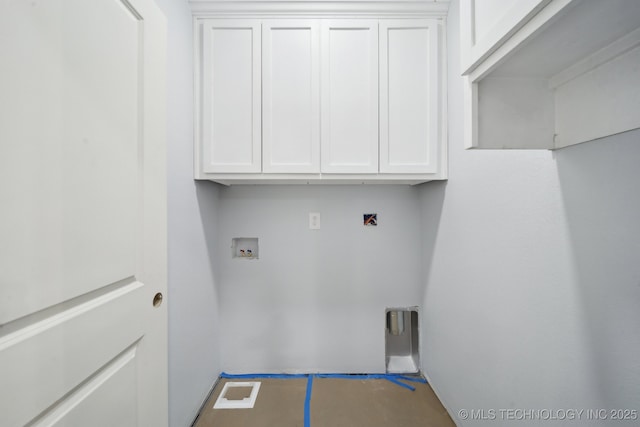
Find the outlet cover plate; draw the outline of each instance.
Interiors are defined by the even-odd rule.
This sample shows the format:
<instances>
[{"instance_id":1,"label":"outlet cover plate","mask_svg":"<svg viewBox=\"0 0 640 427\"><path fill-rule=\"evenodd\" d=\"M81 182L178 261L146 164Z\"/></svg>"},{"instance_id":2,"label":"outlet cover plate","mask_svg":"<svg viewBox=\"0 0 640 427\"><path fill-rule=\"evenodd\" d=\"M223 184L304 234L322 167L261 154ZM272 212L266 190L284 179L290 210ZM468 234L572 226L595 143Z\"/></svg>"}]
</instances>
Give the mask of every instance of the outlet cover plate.
<instances>
[{"instance_id":1,"label":"outlet cover plate","mask_svg":"<svg viewBox=\"0 0 640 427\"><path fill-rule=\"evenodd\" d=\"M318 212L310 212L309 215L309 229L314 230L319 230L321 227L321 220L320 213Z\"/></svg>"}]
</instances>

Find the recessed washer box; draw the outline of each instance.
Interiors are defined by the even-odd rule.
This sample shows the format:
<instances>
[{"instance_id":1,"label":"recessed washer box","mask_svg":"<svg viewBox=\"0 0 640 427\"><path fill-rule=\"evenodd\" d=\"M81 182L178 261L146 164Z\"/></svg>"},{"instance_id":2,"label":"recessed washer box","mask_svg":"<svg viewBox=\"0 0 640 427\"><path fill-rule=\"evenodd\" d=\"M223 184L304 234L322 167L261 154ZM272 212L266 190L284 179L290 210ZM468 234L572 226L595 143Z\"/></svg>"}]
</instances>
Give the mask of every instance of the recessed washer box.
<instances>
[{"instance_id":1,"label":"recessed washer box","mask_svg":"<svg viewBox=\"0 0 640 427\"><path fill-rule=\"evenodd\" d=\"M259 259L259 243L258 238L250 237L237 237L232 239L232 258L251 259Z\"/></svg>"}]
</instances>

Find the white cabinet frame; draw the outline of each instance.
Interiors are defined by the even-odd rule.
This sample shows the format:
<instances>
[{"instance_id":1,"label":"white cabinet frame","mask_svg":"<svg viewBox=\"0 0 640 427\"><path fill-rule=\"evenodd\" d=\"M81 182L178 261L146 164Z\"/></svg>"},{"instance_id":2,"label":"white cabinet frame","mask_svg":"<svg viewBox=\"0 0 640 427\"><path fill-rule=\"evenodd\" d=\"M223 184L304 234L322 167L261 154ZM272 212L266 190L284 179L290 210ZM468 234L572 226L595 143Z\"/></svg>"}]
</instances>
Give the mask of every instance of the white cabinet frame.
<instances>
[{"instance_id":1,"label":"white cabinet frame","mask_svg":"<svg viewBox=\"0 0 640 427\"><path fill-rule=\"evenodd\" d=\"M242 184L414 184L447 178L446 105L446 62L442 59L446 48L445 31L448 1L436 0L401 2L394 0L350 0L339 2L326 0L292 3L269 0L250 0L246 2L216 2L189 0L194 17L195 97L195 179L211 180L225 185ZM383 142L380 135L382 104L380 91L382 67L379 25L383 22L411 23L424 20L437 21L439 32L432 41L440 48L435 80L429 78L428 91L434 98L425 103L419 102L420 115L428 122L429 136L407 140L402 137ZM243 59L234 65L244 76L239 84L228 83L229 93L239 93L243 104L239 114L233 111L234 105L214 115L215 106L224 105L225 96L213 96L212 66L225 63L225 55L241 51ZM233 40L217 61L210 58L213 41L212 30L223 32L243 31L251 37ZM425 135L424 126L406 127L392 115L386 126L392 129L409 129L403 135ZM238 136L224 140L213 138L221 123L232 130L221 135ZM390 157L381 152L382 143L393 148ZM407 53L395 64L412 63ZM238 79L234 72L227 71L229 82ZM410 107L402 106L391 110L404 112ZM419 82L415 72L409 76L412 81ZM414 142L424 139L424 148ZM435 110L439 111L436 118L429 114ZM411 51L401 47L394 52ZM411 96L409 103L417 104Z\"/></svg>"}]
</instances>

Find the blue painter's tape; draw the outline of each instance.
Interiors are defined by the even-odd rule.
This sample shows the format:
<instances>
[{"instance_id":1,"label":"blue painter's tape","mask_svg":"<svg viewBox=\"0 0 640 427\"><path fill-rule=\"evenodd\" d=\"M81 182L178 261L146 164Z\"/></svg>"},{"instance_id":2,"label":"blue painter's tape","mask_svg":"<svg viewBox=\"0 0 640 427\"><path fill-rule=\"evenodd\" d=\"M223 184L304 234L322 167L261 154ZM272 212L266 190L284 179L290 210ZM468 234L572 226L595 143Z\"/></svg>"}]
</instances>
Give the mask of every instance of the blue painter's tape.
<instances>
[{"instance_id":1,"label":"blue painter's tape","mask_svg":"<svg viewBox=\"0 0 640 427\"><path fill-rule=\"evenodd\" d=\"M385 379L389 376L386 374L334 374L328 373L330 374L316 374L316 377L323 378L330 378L345 379L355 380L378 379Z\"/></svg>"},{"instance_id":2,"label":"blue painter's tape","mask_svg":"<svg viewBox=\"0 0 640 427\"><path fill-rule=\"evenodd\" d=\"M406 388L412 391L415 391L415 387L412 386L408 384L406 384L393 377L387 377L386 380L405 388Z\"/></svg>"},{"instance_id":3,"label":"blue painter's tape","mask_svg":"<svg viewBox=\"0 0 640 427\"><path fill-rule=\"evenodd\" d=\"M397 374L316 374L317 377L322 378L329 378L348 379L355 380L378 379L384 379L408 389L415 392L415 387L402 382L399 380L422 383L428 383L425 379L418 377L410 377Z\"/></svg>"},{"instance_id":4,"label":"blue painter's tape","mask_svg":"<svg viewBox=\"0 0 640 427\"><path fill-rule=\"evenodd\" d=\"M380 374L316 374L317 377L322 378L326 378L349 379L354 380L363 379L380 379Z\"/></svg>"},{"instance_id":5,"label":"blue painter's tape","mask_svg":"<svg viewBox=\"0 0 640 427\"><path fill-rule=\"evenodd\" d=\"M310 406L312 391L313 381L314 375L312 374L308 376L306 395L304 405L304 427L310 427Z\"/></svg>"},{"instance_id":6,"label":"blue painter's tape","mask_svg":"<svg viewBox=\"0 0 640 427\"><path fill-rule=\"evenodd\" d=\"M413 382L422 383L428 383L424 378L407 376L399 374L345 374L327 373L325 374L312 374L317 377L322 378L357 379L386 379L391 378ZM230 374L223 372L219 377L226 379L239 379L262 378L288 379L301 378L308 378L309 374L267 374L263 373L243 374Z\"/></svg>"},{"instance_id":7,"label":"blue painter's tape","mask_svg":"<svg viewBox=\"0 0 640 427\"><path fill-rule=\"evenodd\" d=\"M228 374L223 372L220 374L220 378L229 379L241 379L262 378L287 379L306 378L310 375L306 374Z\"/></svg>"},{"instance_id":8,"label":"blue painter's tape","mask_svg":"<svg viewBox=\"0 0 640 427\"><path fill-rule=\"evenodd\" d=\"M399 379L408 381L413 382L426 384L427 382L427 380L423 378L419 377L412 377L401 375L395 375L395 377Z\"/></svg>"}]
</instances>

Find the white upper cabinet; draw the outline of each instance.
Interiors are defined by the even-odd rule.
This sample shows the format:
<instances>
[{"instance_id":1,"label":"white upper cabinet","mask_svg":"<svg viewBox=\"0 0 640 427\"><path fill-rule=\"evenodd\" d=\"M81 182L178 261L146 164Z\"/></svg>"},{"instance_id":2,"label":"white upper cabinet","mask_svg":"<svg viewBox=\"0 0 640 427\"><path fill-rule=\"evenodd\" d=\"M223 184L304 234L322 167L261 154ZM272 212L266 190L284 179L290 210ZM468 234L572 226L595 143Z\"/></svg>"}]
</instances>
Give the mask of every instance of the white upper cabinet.
<instances>
[{"instance_id":1,"label":"white upper cabinet","mask_svg":"<svg viewBox=\"0 0 640 427\"><path fill-rule=\"evenodd\" d=\"M202 90L200 98L202 113L201 121L202 143L201 158L203 173L261 172L261 167L261 25L259 20L204 20L202 24Z\"/></svg>"},{"instance_id":2,"label":"white upper cabinet","mask_svg":"<svg viewBox=\"0 0 640 427\"><path fill-rule=\"evenodd\" d=\"M495 0L460 0L461 40L461 67L463 72L467 72L475 65L493 51L551 0L519 0L515 1Z\"/></svg>"},{"instance_id":3,"label":"white upper cabinet","mask_svg":"<svg viewBox=\"0 0 640 427\"><path fill-rule=\"evenodd\" d=\"M496 0L461 0L460 7L461 20L462 72L465 76L465 144L467 148L512 149L557 149L640 128L640 0L521 0L517 2L504 2Z\"/></svg>"},{"instance_id":4,"label":"white upper cabinet","mask_svg":"<svg viewBox=\"0 0 640 427\"><path fill-rule=\"evenodd\" d=\"M225 184L378 183L414 184L447 178L446 107L444 29L448 6L447 1L400 2L389 0L335 2L322 0L292 4L268 0L256 2L191 2L195 17L195 74L196 106L195 177ZM211 19L212 15L233 17Z\"/></svg>"},{"instance_id":5,"label":"white upper cabinet","mask_svg":"<svg viewBox=\"0 0 640 427\"><path fill-rule=\"evenodd\" d=\"M321 95L322 127L322 173L330 173L365 174L378 172L378 20L329 20L322 23L322 91Z\"/></svg>"},{"instance_id":6,"label":"white upper cabinet","mask_svg":"<svg viewBox=\"0 0 640 427\"><path fill-rule=\"evenodd\" d=\"M263 82L263 172L268 173L320 173L320 35L318 20L293 20L267 20L262 22L263 38L262 78Z\"/></svg>"},{"instance_id":7,"label":"white upper cabinet","mask_svg":"<svg viewBox=\"0 0 640 427\"><path fill-rule=\"evenodd\" d=\"M433 173L437 171L439 158L440 132L440 67L444 60L439 54L439 21L434 19L421 20L382 20L380 24L380 173Z\"/></svg>"}]
</instances>

